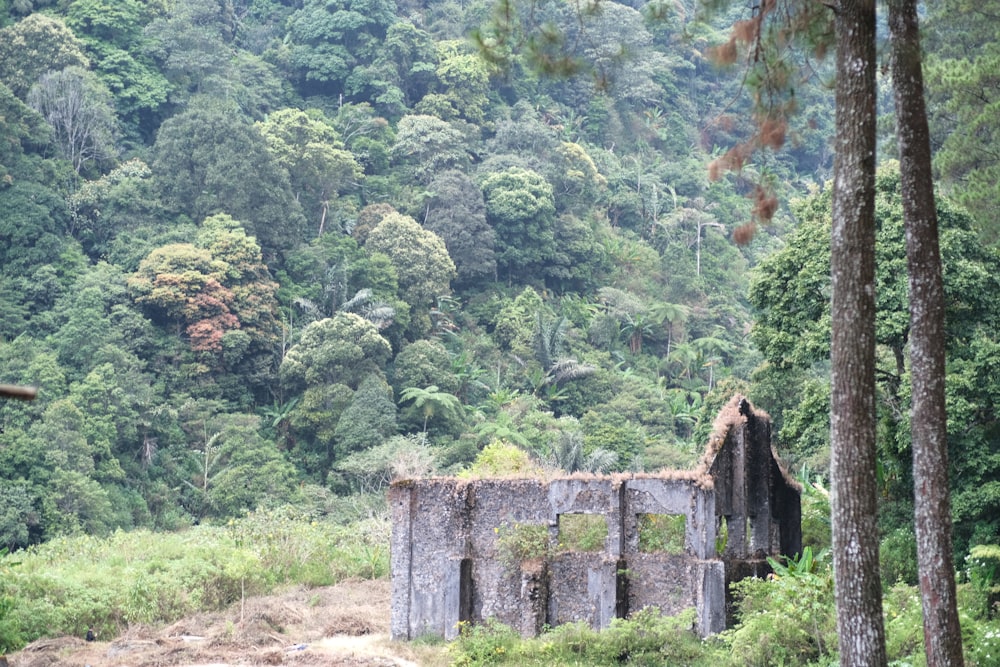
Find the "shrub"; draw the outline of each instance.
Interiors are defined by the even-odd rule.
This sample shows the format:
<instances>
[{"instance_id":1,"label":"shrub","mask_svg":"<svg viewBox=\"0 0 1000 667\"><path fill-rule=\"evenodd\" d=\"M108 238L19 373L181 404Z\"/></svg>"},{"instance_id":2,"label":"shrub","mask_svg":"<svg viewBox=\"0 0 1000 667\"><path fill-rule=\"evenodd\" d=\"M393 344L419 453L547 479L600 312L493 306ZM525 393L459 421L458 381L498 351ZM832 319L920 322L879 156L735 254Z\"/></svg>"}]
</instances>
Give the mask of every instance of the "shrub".
<instances>
[{"instance_id":1,"label":"shrub","mask_svg":"<svg viewBox=\"0 0 1000 667\"><path fill-rule=\"evenodd\" d=\"M483 448L469 469L460 473L459 477L468 478L479 476L495 477L508 476L531 477L540 475L542 471L541 467L533 461L528 453L515 445L499 440L494 440Z\"/></svg>"},{"instance_id":2,"label":"shrub","mask_svg":"<svg viewBox=\"0 0 1000 667\"><path fill-rule=\"evenodd\" d=\"M6 593L5 583L12 567L19 566L19 562L9 558L8 548L0 548L0 655L13 650L24 643L18 626L12 618L16 599Z\"/></svg>"},{"instance_id":3,"label":"shrub","mask_svg":"<svg viewBox=\"0 0 1000 667\"><path fill-rule=\"evenodd\" d=\"M0 595L0 654L12 651L24 644L23 639L20 633L20 629L14 621L11 612L14 610L15 599L7 595Z\"/></svg>"},{"instance_id":4,"label":"shrub","mask_svg":"<svg viewBox=\"0 0 1000 667\"><path fill-rule=\"evenodd\" d=\"M833 575L824 553L815 559L807 546L799 560L790 560L786 566L769 559L775 574L768 579L749 578L732 585L738 597L739 625L723 633L721 638L733 656L740 656L740 664L748 666L791 665L805 665L815 661L832 657L837 649L836 623L833 594Z\"/></svg>"},{"instance_id":5,"label":"shrub","mask_svg":"<svg viewBox=\"0 0 1000 667\"><path fill-rule=\"evenodd\" d=\"M7 588L5 584L10 574L11 568L20 564L16 561L11 559L5 546L0 551L0 655L13 650L23 645L24 641L21 635L21 631L13 617L14 606L16 602L13 596L7 594Z\"/></svg>"},{"instance_id":6,"label":"shrub","mask_svg":"<svg viewBox=\"0 0 1000 667\"><path fill-rule=\"evenodd\" d=\"M972 613L979 617L986 618L993 616L996 612L996 607L1000 598L1000 545L975 545L966 558L965 575L974 594Z\"/></svg>"},{"instance_id":7,"label":"shrub","mask_svg":"<svg viewBox=\"0 0 1000 667\"><path fill-rule=\"evenodd\" d=\"M814 479L810 479L810 474L807 468L799 478L803 485L803 492L801 496L801 518L802 544L813 548L814 552L818 552L831 546L831 511L829 493L827 489L823 487L818 476Z\"/></svg>"},{"instance_id":8,"label":"shrub","mask_svg":"<svg viewBox=\"0 0 1000 667\"><path fill-rule=\"evenodd\" d=\"M514 648L520 641L519 635L512 628L490 618L483 625L471 625L464 621L459 623L459 638L453 646L457 658L452 662L452 667L463 667L477 665L501 664L508 661L514 654Z\"/></svg>"},{"instance_id":9,"label":"shrub","mask_svg":"<svg viewBox=\"0 0 1000 667\"><path fill-rule=\"evenodd\" d=\"M994 667L1000 663L1000 627L995 623L990 623L961 614L961 623L963 635L964 655L967 667Z\"/></svg>"},{"instance_id":10,"label":"shrub","mask_svg":"<svg viewBox=\"0 0 1000 667\"><path fill-rule=\"evenodd\" d=\"M886 590L883 600L885 623L887 655L891 661L897 661L901 664L924 664L923 621L920 597L917 588L902 583L898 583Z\"/></svg>"},{"instance_id":11,"label":"shrub","mask_svg":"<svg viewBox=\"0 0 1000 667\"><path fill-rule=\"evenodd\" d=\"M883 586L887 588L898 582L902 582L913 585L918 582L916 557L917 551L914 529L911 525L897 528L887 533L881 540L879 561Z\"/></svg>"},{"instance_id":12,"label":"shrub","mask_svg":"<svg viewBox=\"0 0 1000 667\"><path fill-rule=\"evenodd\" d=\"M595 643L587 656L602 664L612 664L626 662L633 665L694 665L706 656L701 641L693 631L695 613L692 608L673 617L661 615L658 608L648 607L633 614L627 619L614 619L608 629L600 634L600 641Z\"/></svg>"},{"instance_id":13,"label":"shrub","mask_svg":"<svg viewBox=\"0 0 1000 667\"><path fill-rule=\"evenodd\" d=\"M617 665L621 664L658 666L671 665L690 667L718 667L718 658L710 643L703 642L693 631L694 609L672 617L662 616L657 608L650 607L635 613L628 619L614 619L608 629L599 632L592 629L584 622L570 623L559 626L535 639L521 640L514 630L492 619L477 627L461 622L459 639L450 647L455 657L452 664L463 667L506 663L522 667L568 665Z\"/></svg>"}]
</instances>

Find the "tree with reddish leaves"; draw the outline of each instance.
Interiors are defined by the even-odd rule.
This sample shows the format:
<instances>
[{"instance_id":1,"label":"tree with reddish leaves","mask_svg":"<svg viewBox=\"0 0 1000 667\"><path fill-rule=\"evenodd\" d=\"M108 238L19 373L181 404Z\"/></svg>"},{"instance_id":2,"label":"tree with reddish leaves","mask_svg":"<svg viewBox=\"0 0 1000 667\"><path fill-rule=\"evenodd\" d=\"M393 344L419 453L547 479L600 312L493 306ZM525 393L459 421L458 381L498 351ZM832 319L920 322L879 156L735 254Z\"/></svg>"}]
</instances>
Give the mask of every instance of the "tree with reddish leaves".
<instances>
[{"instance_id":1,"label":"tree with reddish leaves","mask_svg":"<svg viewBox=\"0 0 1000 667\"><path fill-rule=\"evenodd\" d=\"M273 354L280 332L277 314L276 285L263 262L260 247L254 237L247 236L241 223L223 213L204 220L195 243L171 244L152 250L128 281L136 302L146 307L152 316L175 326L186 337L190 350L199 355L199 362L214 370L241 365L251 368L268 367L260 358ZM248 372L255 386L265 384L270 378Z\"/></svg>"},{"instance_id":2,"label":"tree with reddish leaves","mask_svg":"<svg viewBox=\"0 0 1000 667\"><path fill-rule=\"evenodd\" d=\"M221 352L221 338L227 330L239 328L239 322L232 312L233 294L221 284L215 274L217 269L208 251L189 244L173 244L153 250L129 280L129 285L136 295L136 302L150 309L155 315L173 322L187 337L192 350L198 352Z\"/></svg>"}]
</instances>

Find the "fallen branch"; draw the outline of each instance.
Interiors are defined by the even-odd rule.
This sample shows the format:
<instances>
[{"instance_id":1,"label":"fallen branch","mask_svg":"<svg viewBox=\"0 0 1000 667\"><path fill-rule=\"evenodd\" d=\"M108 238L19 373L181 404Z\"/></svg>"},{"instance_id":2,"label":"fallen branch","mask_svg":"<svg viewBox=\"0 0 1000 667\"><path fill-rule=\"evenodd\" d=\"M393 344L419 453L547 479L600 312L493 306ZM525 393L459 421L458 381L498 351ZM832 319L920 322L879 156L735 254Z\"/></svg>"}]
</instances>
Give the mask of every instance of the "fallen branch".
<instances>
[{"instance_id":1,"label":"fallen branch","mask_svg":"<svg viewBox=\"0 0 1000 667\"><path fill-rule=\"evenodd\" d=\"M11 398L21 400L34 400L37 395L37 387L0 384L0 397L7 398Z\"/></svg>"}]
</instances>

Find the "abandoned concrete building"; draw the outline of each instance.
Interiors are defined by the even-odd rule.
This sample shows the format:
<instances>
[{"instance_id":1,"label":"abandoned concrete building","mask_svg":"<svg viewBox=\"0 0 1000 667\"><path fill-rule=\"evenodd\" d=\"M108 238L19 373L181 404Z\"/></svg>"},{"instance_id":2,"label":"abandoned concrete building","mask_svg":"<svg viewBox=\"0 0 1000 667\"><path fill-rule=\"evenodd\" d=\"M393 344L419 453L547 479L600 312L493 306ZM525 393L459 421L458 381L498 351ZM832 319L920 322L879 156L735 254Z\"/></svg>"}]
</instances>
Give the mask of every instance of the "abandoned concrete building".
<instances>
[{"instance_id":1,"label":"abandoned concrete building","mask_svg":"<svg viewBox=\"0 0 1000 667\"><path fill-rule=\"evenodd\" d=\"M737 395L720 412L703 458L695 470L612 476L578 475L549 479L527 478L396 480L389 491L393 525L391 543L392 600L391 631L393 639L411 639L425 635L455 638L461 621L478 623L492 617L532 637L546 627L581 620L600 630L614 619L651 605L670 615L694 607L697 631L703 636L725 629L728 585L741 578L768 573L767 556L799 554L801 547L800 486L787 476L771 446L771 418Z\"/></svg>"}]
</instances>

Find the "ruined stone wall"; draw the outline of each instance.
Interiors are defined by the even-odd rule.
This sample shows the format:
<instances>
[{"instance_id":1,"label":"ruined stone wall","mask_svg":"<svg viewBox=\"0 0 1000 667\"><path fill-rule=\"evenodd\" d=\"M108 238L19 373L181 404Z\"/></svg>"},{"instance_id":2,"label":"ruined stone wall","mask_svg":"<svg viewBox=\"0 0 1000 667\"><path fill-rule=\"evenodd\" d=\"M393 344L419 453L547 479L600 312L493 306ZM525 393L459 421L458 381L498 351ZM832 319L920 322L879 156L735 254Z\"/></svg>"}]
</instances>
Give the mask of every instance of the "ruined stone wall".
<instances>
[{"instance_id":1,"label":"ruined stone wall","mask_svg":"<svg viewBox=\"0 0 1000 667\"><path fill-rule=\"evenodd\" d=\"M667 471L656 475L578 476L550 479L435 479L394 482L389 493L393 524L391 543L392 599L391 635L395 639L412 639L426 634L454 639L462 621L476 623L492 617L516 629L524 636L537 635L545 626L583 620L596 629L607 627L613 619L652 605L669 615L695 607L697 629L703 636L725 629L728 584L746 576L767 574L767 556L798 554L801 547L799 488L780 466L770 444L770 418L737 395L722 409L699 469L687 472ZM575 515L590 515L594 525L605 524L603 543L586 547L561 543L560 525ZM643 546L643 525L681 526L666 547Z\"/></svg>"},{"instance_id":2,"label":"ruined stone wall","mask_svg":"<svg viewBox=\"0 0 1000 667\"><path fill-rule=\"evenodd\" d=\"M392 635L405 640L429 633L451 639L457 634L459 621L479 622L492 617L519 630L524 636L536 635L544 626L583 620L595 628L606 628L614 618L652 604L670 615L694 606L698 611L698 626L704 635L724 628L724 569L715 557L715 511L713 492L691 479L601 477L586 479L463 480L443 479L394 484L389 494L393 516L392 557L393 592ZM648 514L684 517L683 547L679 553L641 553L639 547L639 516ZM586 552L566 551L559 543L560 516L586 514L601 516L608 526L603 548ZM543 536L539 553L511 553L510 537L527 526Z\"/></svg>"},{"instance_id":3,"label":"ruined stone wall","mask_svg":"<svg viewBox=\"0 0 1000 667\"><path fill-rule=\"evenodd\" d=\"M629 480L626 486L627 511L623 512L625 540L624 559L627 569L628 611L637 610L649 606L656 606L665 614L673 615L693 606L698 612L697 621L699 630L705 635L725 628L725 570L716 553L717 526L714 489L702 483L645 478ZM683 549L674 553L662 552L643 553L639 547L640 531L638 520L641 515L686 516Z\"/></svg>"},{"instance_id":4,"label":"ruined stone wall","mask_svg":"<svg viewBox=\"0 0 1000 667\"><path fill-rule=\"evenodd\" d=\"M766 413L755 408L740 395L732 398L718 415L713 435L702 461L702 467L708 471L714 482L717 521L724 536L721 556L725 565L728 621L732 621L732 600L730 584L750 576L766 576L772 571L766 558L781 555L798 555L801 551L801 488L780 465L776 454L771 445L771 419Z\"/></svg>"},{"instance_id":5,"label":"ruined stone wall","mask_svg":"<svg viewBox=\"0 0 1000 667\"><path fill-rule=\"evenodd\" d=\"M400 482L389 492L393 524L390 546L391 554L393 614L391 632L393 636L411 638L424 635L452 637L462 615L468 616L468 603L460 598L463 562L468 553L466 541L467 488L460 488L448 480L423 480L419 482ZM402 604L403 617L396 614L397 600Z\"/></svg>"},{"instance_id":6,"label":"ruined stone wall","mask_svg":"<svg viewBox=\"0 0 1000 667\"><path fill-rule=\"evenodd\" d=\"M538 633L528 632L528 628L540 627L538 616L544 625L544 612L536 610L533 616L527 613L533 606L531 597L539 598L539 594L532 592L530 581L531 567L526 582L518 562L511 562L508 554L501 553L502 539L513 526L536 526L547 533L549 528L548 490L543 480L533 479L514 480L485 479L474 482L458 482L464 486L471 501L468 510L467 539L472 560L472 582L467 582L472 594L471 621L478 622L492 617L529 635ZM540 558L542 553L532 554Z\"/></svg>"}]
</instances>

